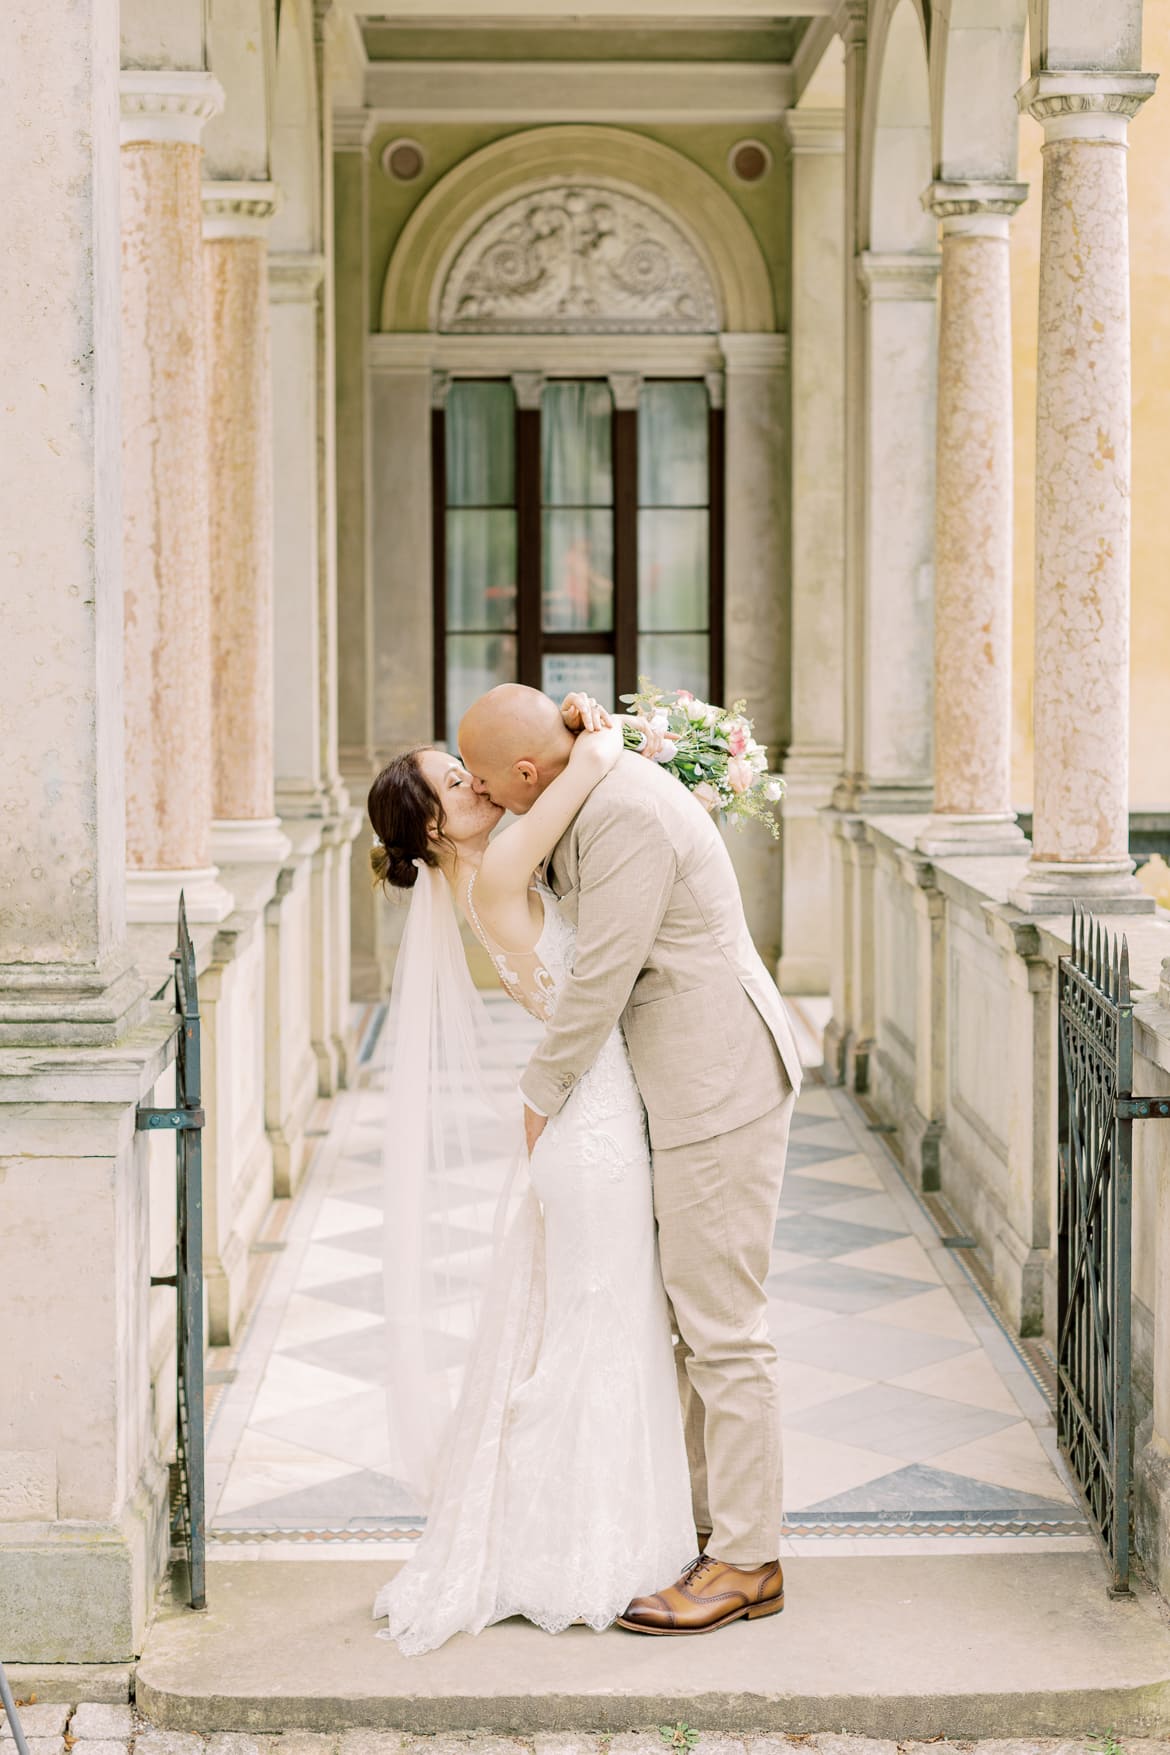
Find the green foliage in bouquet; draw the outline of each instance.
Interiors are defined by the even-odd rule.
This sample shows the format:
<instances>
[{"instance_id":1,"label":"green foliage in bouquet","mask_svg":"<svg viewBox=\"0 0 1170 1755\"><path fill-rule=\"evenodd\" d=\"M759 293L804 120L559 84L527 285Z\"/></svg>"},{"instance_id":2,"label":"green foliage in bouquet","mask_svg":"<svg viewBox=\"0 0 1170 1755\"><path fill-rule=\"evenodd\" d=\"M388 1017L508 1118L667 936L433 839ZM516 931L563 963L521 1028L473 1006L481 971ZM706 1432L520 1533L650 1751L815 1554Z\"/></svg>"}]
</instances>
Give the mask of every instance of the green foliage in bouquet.
<instances>
[{"instance_id":1,"label":"green foliage in bouquet","mask_svg":"<svg viewBox=\"0 0 1170 1755\"><path fill-rule=\"evenodd\" d=\"M686 690L664 692L645 677L639 677L638 693L620 697L630 713L645 718L664 739L663 748L654 758L696 795L705 807L740 826L751 818L764 824L776 840L781 830L771 807L783 797L784 781L767 769L767 751L752 737L752 722L747 716L743 699L726 708L702 701ZM630 748L639 748L640 733L627 725L624 738Z\"/></svg>"}]
</instances>

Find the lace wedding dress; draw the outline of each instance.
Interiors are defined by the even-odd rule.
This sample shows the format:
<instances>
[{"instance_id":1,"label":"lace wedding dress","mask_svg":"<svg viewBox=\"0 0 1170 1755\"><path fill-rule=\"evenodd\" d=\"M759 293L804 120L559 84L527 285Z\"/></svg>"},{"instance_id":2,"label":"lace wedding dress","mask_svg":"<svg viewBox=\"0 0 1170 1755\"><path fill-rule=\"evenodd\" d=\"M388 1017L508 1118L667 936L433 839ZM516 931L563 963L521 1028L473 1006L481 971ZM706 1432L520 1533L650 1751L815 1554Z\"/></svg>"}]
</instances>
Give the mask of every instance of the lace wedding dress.
<instances>
[{"instance_id":1,"label":"lace wedding dress","mask_svg":"<svg viewBox=\"0 0 1170 1755\"><path fill-rule=\"evenodd\" d=\"M498 1254L458 1405L447 1433L424 1532L405 1567L378 1593L373 1612L406 1655L432 1650L457 1632L475 1632L517 1614L554 1633L579 1620L600 1631L623 1611L632 1597L658 1589L694 1556L696 1542L667 1303L658 1266L646 1121L620 1029L615 1027L594 1064L541 1135L530 1161L531 1187ZM476 915L472 885L467 911L511 996L542 1021L551 1016L572 959L575 932L540 885L545 922L534 951L518 958L491 944Z\"/></svg>"}]
</instances>

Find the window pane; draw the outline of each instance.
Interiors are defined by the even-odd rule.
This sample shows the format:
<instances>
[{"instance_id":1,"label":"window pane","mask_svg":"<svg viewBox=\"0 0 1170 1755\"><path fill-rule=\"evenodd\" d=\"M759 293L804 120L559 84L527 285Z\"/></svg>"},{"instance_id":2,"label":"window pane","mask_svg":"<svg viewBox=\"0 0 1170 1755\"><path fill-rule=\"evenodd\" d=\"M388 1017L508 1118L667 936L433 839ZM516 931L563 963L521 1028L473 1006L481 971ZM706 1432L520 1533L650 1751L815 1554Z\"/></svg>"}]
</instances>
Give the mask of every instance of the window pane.
<instances>
[{"instance_id":1,"label":"window pane","mask_svg":"<svg viewBox=\"0 0 1170 1755\"><path fill-rule=\"evenodd\" d=\"M607 384L585 382L555 382L544 386L541 423L543 502L546 506L611 506L613 501L611 395Z\"/></svg>"},{"instance_id":2,"label":"window pane","mask_svg":"<svg viewBox=\"0 0 1170 1755\"><path fill-rule=\"evenodd\" d=\"M661 689L669 692L683 687L703 699L707 699L709 686L709 640L707 635L641 635L638 644L638 675L647 677Z\"/></svg>"},{"instance_id":3,"label":"window pane","mask_svg":"<svg viewBox=\"0 0 1170 1755\"><path fill-rule=\"evenodd\" d=\"M642 510L638 513L638 620L642 629L705 629L708 624L708 513L704 510Z\"/></svg>"},{"instance_id":4,"label":"window pane","mask_svg":"<svg viewBox=\"0 0 1170 1755\"><path fill-rule=\"evenodd\" d=\"M448 506L507 506L515 503L515 434L513 390L509 383L461 381L452 384L448 393L445 418L446 498Z\"/></svg>"},{"instance_id":5,"label":"window pane","mask_svg":"<svg viewBox=\"0 0 1170 1755\"><path fill-rule=\"evenodd\" d=\"M680 381L644 383L639 397L638 416L638 450L639 504L645 506L707 506L709 499L708 466L708 399L704 384Z\"/></svg>"},{"instance_id":6,"label":"window pane","mask_svg":"<svg viewBox=\"0 0 1170 1755\"><path fill-rule=\"evenodd\" d=\"M447 620L450 630L515 628L517 591L516 516L512 510L457 510L446 513Z\"/></svg>"},{"instance_id":7,"label":"window pane","mask_svg":"<svg viewBox=\"0 0 1170 1755\"><path fill-rule=\"evenodd\" d=\"M614 706L614 659L611 655L591 654L558 654L544 654L542 668L542 689L559 703L569 691L585 691L611 710Z\"/></svg>"},{"instance_id":8,"label":"window pane","mask_svg":"<svg viewBox=\"0 0 1170 1755\"><path fill-rule=\"evenodd\" d=\"M562 510L543 513L543 627L546 632L583 631L610 631L613 626L613 519L610 511Z\"/></svg>"},{"instance_id":9,"label":"window pane","mask_svg":"<svg viewBox=\"0 0 1170 1755\"><path fill-rule=\"evenodd\" d=\"M517 652L515 636L510 634L462 634L447 639L447 743L452 752L457 749L457 733L460 720L473 700L497 684L516 680Z\"/></svg>"}]
</instances>

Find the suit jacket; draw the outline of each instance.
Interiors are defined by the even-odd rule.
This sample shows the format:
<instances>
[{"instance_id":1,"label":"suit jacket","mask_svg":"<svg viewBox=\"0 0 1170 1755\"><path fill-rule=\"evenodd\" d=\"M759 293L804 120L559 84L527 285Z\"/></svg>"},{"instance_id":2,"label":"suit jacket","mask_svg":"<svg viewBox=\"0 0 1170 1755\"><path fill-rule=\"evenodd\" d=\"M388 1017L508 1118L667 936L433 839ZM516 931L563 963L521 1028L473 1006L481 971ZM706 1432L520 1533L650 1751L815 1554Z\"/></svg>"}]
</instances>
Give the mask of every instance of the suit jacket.
<instances>
[{"instance_id":1,"label":"suit jacket","mask_svg":"<svg viewBox=\"0 0 1170 1755\"><path fill-rule=\"evenodd\" d=\"M649 1121L652 1144L660 1149L691 1144L745 1125L770 1110L787 1092L780 1065L794 1091L800 1087L801 1071L796 1042L783 1000L750 939L734 869L718 829L709 815L676 779L645 758L626 752L586 801L553 853L549 873L562 910L578 929L573 972L560 993L556 1013L521 1080L521 1090L538 1110L556 1115L620 1018Z\"/></svg>"}]
</instances>

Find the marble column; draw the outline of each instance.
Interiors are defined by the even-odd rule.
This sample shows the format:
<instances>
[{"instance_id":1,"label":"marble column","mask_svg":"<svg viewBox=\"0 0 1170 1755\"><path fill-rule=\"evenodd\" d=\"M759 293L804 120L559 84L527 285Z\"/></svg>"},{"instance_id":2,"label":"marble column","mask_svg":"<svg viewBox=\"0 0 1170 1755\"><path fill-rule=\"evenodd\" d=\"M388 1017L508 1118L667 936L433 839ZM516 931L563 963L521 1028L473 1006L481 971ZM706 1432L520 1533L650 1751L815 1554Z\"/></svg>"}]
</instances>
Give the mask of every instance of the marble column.
<instances>
[{"instance_id":1,"label":"marble column","mask_svg":"<svg viewBox=\"0 0 1170 1755\"><path fill-rule=\"evenodd\" d=\"M19 0L7 17L15 38L0 115L0 147L6 187L6 244L14 269L0 280L0 439L7 464L0 474L0 524L4 532L0 601L5 657L0 719L5 775L0 837L0 1043L111 1042L139 1015L142 987L129 962L125 931L122 695L121 476L118 381L119 269L116 19L103 4L37 7ZM73 124L80 111L93 120L84 129Z\"/></svg>"},{"instance_id":2,"label":"marble column","mask_svg":"<svg viewBox=\"0 0 1170 1755\"><path fill-rule=\"evenodd\" d=\"M211 851L221 862L263 861L279 863L290 850L274 810L273 704L273 493L267 228L278 199L271 182L223 181L203 183L203 220L208 377L213 769Z\"/></svg>"},{"instance_id":3,"label":"marble column","mask_svg":"<svg viewBox=\"0 0 1170 1755\"><path fill-rule=\"evenodd\" d=\"M174 919L181 889L192 921L221 921L232 909L232 897L219 881L210 846L213 766L206 356L201 195L201 129L223 100L219 83L206 71L125 71L122 76L123 432L128 908L130 920L164 922Z\"/></svg>"},{"instance_id":4,"label":"marble column","mask_svg":"<svg viewBox=\"0 0 1170 1755\"><path fill-rule=\"evenodd\" d=\"M934 633L934 812L918 842L920 851L933 856L1021 853L1027 848L1011 807L1012 385L1009 236L1010 218L1027 193L1026 185L1010 183L938 182L924 193L923 203L941 223L942 240L935 510Z\"/></svg>"},{"instance_id":5,"label":"marble column","mask_svg":"<svg viewBox=\"0 0 1170 1755\"><path fill-rule=\"evenodd\" d=\"M844 120L839 109L796 110L785 115L792 179L792 257L790 322L791 616L791 741L784 760L782 949L778 977L783 991L824 994L828 990L831 928L828 839L816 813L829 804L842 767L844 730L844 539L842 516L844 489Z\"/></svg>"},{"instance_id":6,"label":"marble column","mask_svg":"<svg viewBox=\"0 0 1170 1755\"><path fill-rule=\"evenodd\" d=\"M788 353L788 336L772 333L724 333L719 340L724 359L725 527L725 699L746 698L758 740L768 747L770 760L778 763L788 742L789 706L785 660L789 644L787 457L785 438L785 381ZM748 923L759 952L773 968L779 956L782 926L780 853L767 835L729 837L728 845L739 876Z\"/></svg>"},{"instance_id":7,"label":"marble column","mask_svg":"<svg viewBox=\"0 0 1170 1755\"><path fill-rule=\"evenodd\" d=\"M934 500L938 256L934 254L863 252L856 263L865 305L865 412L862 508L864 535L863 586L855 659L854 746L846 755L853 779L853 809L915 811L930 806L932 777Z\"/></svg>"},{"instance_id":8,"label":"marble column","mask_svg":"<svg viewBox=\"0 0 1170 1755\"><path fill-rule=\"evenodd\" d=\"M1032 858L1011 901L1029 912L1066 912L1075 899L1108 911L1150 910L1155 904L1138 886L1128 848L1130 516L1130 333L1126 150L1129 121L1154 89L1151 73L1042 72L1023 87L1018 101L1044 128L1037 390L1035 680L1034 700L1035 786Z\"/></svg>"}]
</instances>

